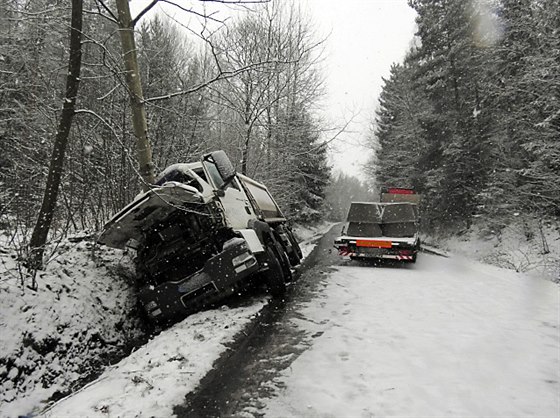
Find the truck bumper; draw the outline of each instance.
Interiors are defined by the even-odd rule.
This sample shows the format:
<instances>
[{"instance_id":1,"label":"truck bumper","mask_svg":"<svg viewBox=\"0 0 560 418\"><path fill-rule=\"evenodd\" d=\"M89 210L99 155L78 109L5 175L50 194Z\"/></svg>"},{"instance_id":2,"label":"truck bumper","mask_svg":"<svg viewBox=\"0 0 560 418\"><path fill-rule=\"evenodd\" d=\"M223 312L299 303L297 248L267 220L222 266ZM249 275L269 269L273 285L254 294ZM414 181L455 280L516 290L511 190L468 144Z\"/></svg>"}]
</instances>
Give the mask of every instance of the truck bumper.
<instances>
[{"instance_id":1,"label":"truck bumper","mask_svg":"<svg viewBox=\"0 0 560 418\"><path fill-rule=\"evenodd\" d=\"M367 252L358 251L348 256L355 258L374 259L391 259L399 261L411 261L409 262L415 261L416 251L404 252L406 251L400 251L397 253L380 253L374 254Z\"/></svg>"},{"instance_id":2,"label":"truck bumper","mask_svg":"<svg viewBox=\"0 0 560 418\"><path fill-rule=\"evenodd\" d=\"M150 318L156 322L165 322L178 317L183 317L200 309L205 305L219 300L235 292L238 284L259 270L260 266L255 256L251 252L243 239L238 239L233 243L225 246L223 251L207 260L203 268L195 273L178 281L170 281L154 286L147 286L141 289L138 296L140 301Z\"/></svg>"},{"instance_id":3,"label":"truck bumper","mask_svg":"<svg viewBox=\"0 0 560 418\"><path fill-rule=\"evenodd\" d=\"M415 262L418 250L418 243L413 244L398 242L372 240L364 242L360 245L360 240L355 240L337 239L334 246L339 250L339 255L353 258L374 259L391 259L401 261Z\"/></svg>"}]
</instances>

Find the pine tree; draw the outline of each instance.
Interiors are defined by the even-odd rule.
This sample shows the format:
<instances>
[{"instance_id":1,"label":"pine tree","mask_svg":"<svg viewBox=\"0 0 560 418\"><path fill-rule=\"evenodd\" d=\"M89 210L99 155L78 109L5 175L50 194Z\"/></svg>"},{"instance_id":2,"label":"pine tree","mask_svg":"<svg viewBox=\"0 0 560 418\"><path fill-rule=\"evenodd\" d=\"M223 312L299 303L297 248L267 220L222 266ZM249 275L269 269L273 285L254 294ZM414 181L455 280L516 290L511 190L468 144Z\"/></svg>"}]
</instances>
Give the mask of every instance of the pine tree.
<instances>
[{"instance_id":1,"label":"pine tree","mask_svg":"<svg viewBox=\"0 0 560 418\"><path fill-rule=\"evenodd\" d=\"M433 0L419 0L409 2L418 12L418 31L421 41L417 54L419 63L416 81L423 86L437 116L432 118L438 122L433 131L434 135L441 137L441 158L430 182L432 193L429 193L429 199L437 213L438 223L468 226L478 205L479 194L486 182L486 145L488 141L490 116L482 111L483 99L481 88L484 51L477 44L476 16L479 11L469 3L452 0L437 1Z\"/></svg>"},{"instance_id":2,"label":"pine tree","mask_svg":"<svg viewBox=\"0 0 560 418\"><path fill-rule=\"evenodd\" d=\"M487 223L502 224L521 212L558 215L559 199L560 150L558 130L560 126L558 65L559 61L558 34L560 4L554 0L511 0L479 2L464 2L457 0L414 0L408 2L417 12L419 47L410 53L402 66L395 66L384 87L377 123L376 133L380 148L377 153L377 177L385 182L393 181L413 185L415 179L420 179L418 186L424 196L424 218L428 227L468 227L473 217L482 213ZM413 97L417 104L407 116L404 110L405 97ZM414 137L422 139L419 155L413 156Z\"/></svg>"},{"instance_id":3,"label":"pine tree","mask_svg":"<svg viewBox=\"0 0 560 418\"><path fill-rule=\"evenodd\" d=\"M384 80L384 86L380 98L380 102L376 117L374 136L374 142L377 141L378 151L375 159L370 165L375 167L375 177L380 185L388 186L411 187L423 192L427 174L432 168L432 163L435 159L431 149L436 141L432 141L426 136L430 129L429 122L429 103L422 91L415 89L413 63L407 60L403 65L393 65L389 79Z\"/></svg>"}]
</instances>

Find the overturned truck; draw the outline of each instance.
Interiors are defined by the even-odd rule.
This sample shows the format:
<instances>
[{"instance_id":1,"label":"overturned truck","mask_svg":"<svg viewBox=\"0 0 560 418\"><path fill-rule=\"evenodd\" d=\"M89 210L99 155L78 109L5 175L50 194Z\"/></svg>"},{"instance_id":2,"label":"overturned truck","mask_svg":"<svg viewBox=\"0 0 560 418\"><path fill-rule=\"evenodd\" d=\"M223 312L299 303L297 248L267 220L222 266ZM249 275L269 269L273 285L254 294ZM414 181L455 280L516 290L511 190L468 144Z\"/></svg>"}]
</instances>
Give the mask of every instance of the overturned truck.
<instances>
[{"instance_id":1,"label":"overturned truck","mask_svg":"<svg viewBox=\"0 0 560 418\"><path fill-rule=\"evenodd\" d=\"M347 219L342 231L342 236L335 239L334 245L338 250L340 256L348 256L352 259L391 259L415 263L420 246L420 241L418 231L419 216L418 211L418 196L408 189L391 189L381 194L381 202L352 202L349 211Z\"/></svg>"},{"instance_id":2,"label":"overturned truck","mask_svg":"<svg viewBox=\"0 0 560 418\"><path fill-rule=\"evenodd\" d=\"M142 193L131 203L114 216L105 226L98 240L102 244L121 249L128 247L136 249L136 268L139 285L139 300L150 318L157 323L168 322L187 315L234 293L254 280L264 280L273 295L282 295L291 276L291 268L300 263L302 253L287 220L266 187L262 184L236 172L224 151L216 151L206 155L198 162L171 165L159 175L154 186L149 191Z\"/></svg>"}]
</instances>

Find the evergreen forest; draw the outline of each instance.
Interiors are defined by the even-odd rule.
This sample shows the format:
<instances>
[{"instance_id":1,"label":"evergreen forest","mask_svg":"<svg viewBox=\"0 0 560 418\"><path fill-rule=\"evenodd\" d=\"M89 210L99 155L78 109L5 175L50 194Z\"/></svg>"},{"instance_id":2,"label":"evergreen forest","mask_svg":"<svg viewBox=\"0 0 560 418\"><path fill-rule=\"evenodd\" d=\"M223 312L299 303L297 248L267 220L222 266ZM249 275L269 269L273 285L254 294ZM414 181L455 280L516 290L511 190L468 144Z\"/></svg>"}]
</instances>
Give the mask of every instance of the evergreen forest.
<instances>
[{"instance_id":1,"label":"evergreen forest","mask_svg":"<svg viewBox=\"0 0 560 418\"><path fill-rule=\"evenodd\" d=\"M469 228L477 218L493 228L503 227L519 216L535 219L557 218L560 214L560 3L556 0L499 0L470 2L461 0L409 0L409 5L417 11L417 36L403 63L393 65L384 86L375 120L372 144L376 149L376 156L368 167L368 176L378 179L380 184L415 188L423 197L423 227L429 230L461 231Z\"/></svg>"}]
</instances>

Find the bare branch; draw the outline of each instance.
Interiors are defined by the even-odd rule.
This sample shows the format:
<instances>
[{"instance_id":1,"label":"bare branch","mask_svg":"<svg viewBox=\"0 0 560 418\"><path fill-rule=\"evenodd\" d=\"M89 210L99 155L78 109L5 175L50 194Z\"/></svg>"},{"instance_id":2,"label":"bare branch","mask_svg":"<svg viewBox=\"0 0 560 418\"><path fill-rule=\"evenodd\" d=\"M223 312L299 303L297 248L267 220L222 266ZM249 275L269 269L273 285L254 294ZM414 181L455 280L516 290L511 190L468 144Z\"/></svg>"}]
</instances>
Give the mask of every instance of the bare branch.
<instances>
[{"instance_id":1,"label":"bare branch","mask_svg":"<svg viewBox=\"0 0 560 418\"><path fill-rule=\"evenodd\" d=\"M136 167L137 165L130 153L126 152L125 154L130 166L136 174L137 177L147 190L152 190L154 194L166 204L186 213L195 213L195 214L208 217L208 216L213 216L205 212L196 211L185 207L176 205L166 200L164 196L158 193L152 188L153 184L147 184L139 170ZM84 114L92 116L96 118L110 130L114 137L124 150L126 148L124 144L123 144L113 126L102 117L92 110L86 109L79 109L74 112L76 114Z\"/></svg>"},{"instance_id":2,"label":"bare branch","mask_svg":"<svg viewBox=\"0 0 560 418\"><path fill-rule=\"evenodd\" d=\"M185 90L180 91L161 96L144 99L144 103L148 103L156 101L169 99L178 96L186 95L194 93L216 82L221 80L225 80L233 78L243 73L248 72L256 68L264 66L271 63L276 61L267 61L251 64L239 69L228 71L221 71L214 77L196 86L191 89Z\"/></svg>"},{"instance_id":3,"label":"bare branch","mask_svg":"<svg viewBox=\"0 0 560 418\"><path fill-rule=\"evenodd\" d=\"M203 18L209 20L219 23L223 23L222 21L218 19L211 16L217 13L215 12L211 14L202 13L197 11L192 8L187 8L169 0L160 0L162 3L166 3L174 6L183 11ZM154 0L157 2L158 0Z\"/></svg>"},{"instance_id":4,"label":"bare branch","mask_svg":"<svg viewBox=\"0 0 560 418\"><path fill-rule=\"evenodd\" d=\"M96 0L96 4L97 2L110 16L110 20L116 23L117 21L118 23L118 19L117 17L104 2L103 0ZM104 16L100 11L100 15Z\"/></svg>"},{"instance_id":5,"label":"bare branch","mask_svg":"<svg viewBox=\"0 0 560 418\"><path fill-rule=\"evenodd\" d=\"M160 1L158 0L154 0L146 7L133 19L132 18L131 25L133 27L135 27L136 23L148 12Z\"/></svg>"}]
</instances>

